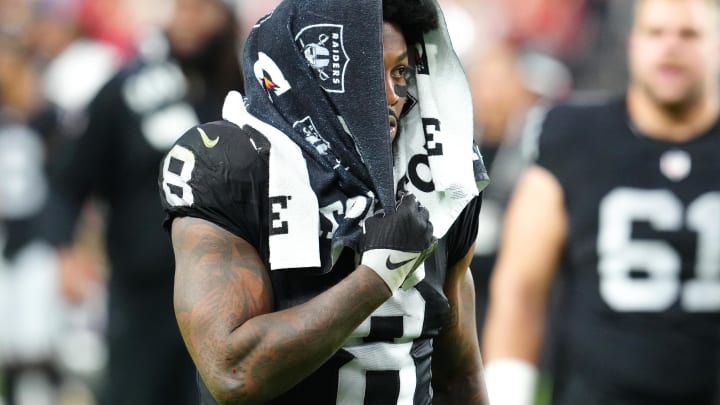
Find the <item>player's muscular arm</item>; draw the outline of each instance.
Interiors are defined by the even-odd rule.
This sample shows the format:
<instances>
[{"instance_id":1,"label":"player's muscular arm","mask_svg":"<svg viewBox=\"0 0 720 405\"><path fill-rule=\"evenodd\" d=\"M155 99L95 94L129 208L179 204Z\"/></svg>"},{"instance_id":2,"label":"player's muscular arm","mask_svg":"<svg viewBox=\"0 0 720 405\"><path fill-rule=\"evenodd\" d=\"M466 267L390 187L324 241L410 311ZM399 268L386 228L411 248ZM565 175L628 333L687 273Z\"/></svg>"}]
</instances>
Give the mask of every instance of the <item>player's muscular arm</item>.
<instances>
[{"instance_id":1,"label":"player's muscular arm","mask_svg":"<svg viewBox=\"0 0 720 405\"><path fill-rule=\"evenodd\" d=\"M173 222L172 235L177 264L175 290L176 315L185 341L203 379L219 403L261 403L284 392L316 369L335 352L350 333L383 302L391 296L390 291L380 277L367 267L361 266L339 284L305 304L282 311L272 312L272 289L267 271L254 248L245 241L207 221L193 218L179 218Z\"/></svg>"},{"instance_id":2,"label":"player's muscular arm","mask_svg":"<svg viewBox=\"0 0 720 405\"><path fill-rule=\"evenodd\" d=\"M567 233L567 222L561 186L552 174L540 166L531 166L522 177L509 204L504 225L504 232L497 264L493 270L491 284L490 301L483 341L483 352L486 363L488 391L492 400L502 395L504 403L531 403L534 373L531 365L537 363L542 343L546 307L549 291L555 276ZM507 373L515 374L515 381L522 379L528 382L524 393L518 389L514 390L514 394L523 394L510 402L507 396Z\"/></svg>"},{"instance_id":3,"label":"player's muscular arm","mask_svg":"<svg viewBox=\"0 0 720 405\"><path fill-rule=\"evenodd\" d=\"M352 331L399 288L405 279L425 258L435 245L428 212L418 204L413 196L405 196L392 215L377 214L366 220L361 244L362 264L341 282L304 304L278 312L272 312L272 287L267 272L255 249L244 240L207 221L191 218L176 219L173 224L172 235L176 259L175 305L178 321L190 352L206 384L220 403L240 403L247 404L263 402L282 393L309 375L338 350Z\"/></svg>"},{"instance_id":4,"label":"player's muscular arm","mask_svg":"<svg viewBox=\"0 0 720 405\"><path fill-rule=\"evenodd\" d=\"M472 276L468 269L475 247L471 247L463 259L451 268L448 272L444 290L450 304L450 318L435 342L435 351L433 355L433 386L436 391L435 404L488 404L487 396L482 375L482 363L475 324L475 294Z\"/></svg>"},{"instance_id":5,"label":"player's muscular arm","mask_svg":"<svg viewBox=\"0 0 720 405\"><path fill-rule=\"evenodd\" d=\"M497 264L494 270L491 285L491 299L485 333L484 346L486 361L504 357L515 357L536 363L539 355L547 296L556 272L566 235L566 217L561 186L548 171L538 166L532 166L523 176L510 203L505 220L505 229Z\"/></svg>"}]
</instances>

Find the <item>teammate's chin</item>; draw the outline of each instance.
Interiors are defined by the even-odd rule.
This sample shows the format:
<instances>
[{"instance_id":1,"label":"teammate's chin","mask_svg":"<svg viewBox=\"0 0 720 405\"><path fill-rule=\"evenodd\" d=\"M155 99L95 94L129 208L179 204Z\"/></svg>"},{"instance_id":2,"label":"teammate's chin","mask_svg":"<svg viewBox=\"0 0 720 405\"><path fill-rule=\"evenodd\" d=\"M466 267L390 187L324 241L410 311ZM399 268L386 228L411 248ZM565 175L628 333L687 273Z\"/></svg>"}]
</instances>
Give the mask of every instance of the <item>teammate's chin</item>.
<instances>
[{"instance_id":1,"label":"teammate's chin","mask_svg":"<svg viewBox=\"0 0 720 405\"><path fill-rule=\"evenodd\" d=\"M688 110L702 98L702 87L698 85L688 85L683 87L663 86L658 85L656 86L645 84L642 89L654 103L669 112L681 113Z\"/></svg>"}]
</instances>

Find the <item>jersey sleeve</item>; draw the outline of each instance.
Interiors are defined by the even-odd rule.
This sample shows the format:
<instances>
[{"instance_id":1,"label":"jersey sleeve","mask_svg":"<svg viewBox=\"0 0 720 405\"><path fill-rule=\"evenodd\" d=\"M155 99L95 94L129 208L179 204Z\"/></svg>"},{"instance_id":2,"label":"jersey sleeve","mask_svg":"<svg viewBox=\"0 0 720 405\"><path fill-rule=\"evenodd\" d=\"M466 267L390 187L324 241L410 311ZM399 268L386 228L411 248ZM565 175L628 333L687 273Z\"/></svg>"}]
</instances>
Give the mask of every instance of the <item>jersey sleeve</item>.
<instances>
[{"instance_id":1,"label":"jersey sleeve","mask_svg":"<svg viewBox=\"0 0 720 405\"><path fill-rule=\"evenodd\" d=\"M161 162L159 180L160 198L167 215L164 225L169 229L175 217L189 216L207 220L246 240L261 252L264 221L267 205L267 182L268 178L267 151L258 133L247 127L241 128L227 121L218 121L193 127L180 138Z\"/></svg>"},{"instance_id":2,"label":"jersey sleeve","mask_svg":"<svg viewBox=\"0 0 720 405\"><path fill-rule=\"evenodd\" d=\"M482 194L470 201L448 231L447 236L448 262L448 268L452 267L462 259L467 253L476 239L478 231L479 216L481 205Z\"/></svg>"},{"instance_id":3,"label":"jersey sleeve","mask_svg":"<svg viewBox=\"0 0 720 405\"><path fill-rule=\"evenodd\" d=\"M623 98L601 98L601 99L585 101L581 100L570 101L566 104L559 105L550 110L543 123L538 142L537 154L535 163L549 171L557 180L564 190L570 189L578 182L592 181L588 171L587 161L584 157L588 153L594 153L593 149L606 147L603 141L610 134L625 126L624 116L625 102Z\"/></svg>"},{"instance_id":4,"label":"jersey sleeve","mask_svg":"<svg viewBox=\"0 0 720 405\"><path fill-rule=\"evenodd\" d=\"M591 102L583 103L579 101L572 103L558 105L549 111L542 126L538 140L538 151L535 163L549 171L556 178L563 190L567 190L579 181L592 181L587 168L587 161L582 157L592 149L607 147L602 143L603 135L616 130L617 123L612 117L618 116L613 111L624 108L624 104L618 101L607 102L602 98L603 102Z\"/></svg>"},{"instance_id":5,"label":"jersey sleeve","mask_svg":"<svg viewBox=\"0 0 720 405\"><path fill-rule=\"evenodd\" d=\"M551 171L557 168L563 161L563 154L567 154L567 149L562 146L568 141L566 134L572 132L571 125L571 113L567 106L558 106L549 111L543 123L541 131L538 139L536 163L541 166Z\"/></svg>"}]
</instances>

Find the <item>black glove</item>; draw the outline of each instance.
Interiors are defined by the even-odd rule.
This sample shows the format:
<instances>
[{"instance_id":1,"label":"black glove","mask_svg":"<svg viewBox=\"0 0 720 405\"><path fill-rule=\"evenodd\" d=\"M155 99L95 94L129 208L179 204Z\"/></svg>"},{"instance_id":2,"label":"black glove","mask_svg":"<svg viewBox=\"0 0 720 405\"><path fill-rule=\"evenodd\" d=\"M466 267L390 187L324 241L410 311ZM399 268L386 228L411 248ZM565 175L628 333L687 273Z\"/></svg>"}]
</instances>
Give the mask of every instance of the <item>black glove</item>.
<instances>
[{"instance_id":1,"label":"black glove","mask_svg":"<svg viewBox=\"0 0 720 405\"><path fill-rule=\"evenodd\" d=\"M362 255L361 264L365 265L375 271L386 283L393 293L400 287L408 276L423 263L427 256L433 251L437 244L437 240L433 235L433 227L429 220L429 212L418 203L413 195L402 197L394 214L386 215L378 213L364 221L364 234L360 246Z\"/></svg>"}]
</instances>

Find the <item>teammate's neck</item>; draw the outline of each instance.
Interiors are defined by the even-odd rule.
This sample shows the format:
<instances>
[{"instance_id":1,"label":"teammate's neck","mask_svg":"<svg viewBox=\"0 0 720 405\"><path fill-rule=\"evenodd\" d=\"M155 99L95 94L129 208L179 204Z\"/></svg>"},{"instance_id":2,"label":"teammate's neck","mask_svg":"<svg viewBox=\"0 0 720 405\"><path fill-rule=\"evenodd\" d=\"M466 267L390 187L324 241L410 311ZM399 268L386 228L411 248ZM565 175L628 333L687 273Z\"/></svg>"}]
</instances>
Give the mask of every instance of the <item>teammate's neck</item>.
<instances>
[{"instance_id":1,"label":"teammate's neck","mask_svg":"<svg viewBox=\"0 0 720 405\"><path fill-rule=\"evenodd\" d=\"M631 85L628 91L627 104L628 112L634 124L643 134L652 138L677 142L687 141L701 135L715 124L720 116L720 99L716 91L711 91L696 103L681 112L671 111L654 101L641 90Z\"/></svg>"}]
</instances>

